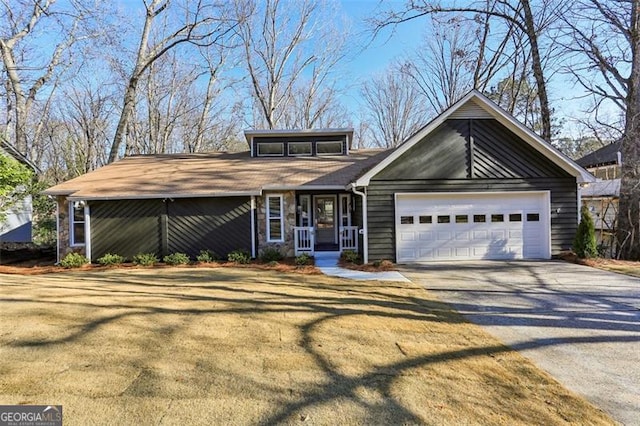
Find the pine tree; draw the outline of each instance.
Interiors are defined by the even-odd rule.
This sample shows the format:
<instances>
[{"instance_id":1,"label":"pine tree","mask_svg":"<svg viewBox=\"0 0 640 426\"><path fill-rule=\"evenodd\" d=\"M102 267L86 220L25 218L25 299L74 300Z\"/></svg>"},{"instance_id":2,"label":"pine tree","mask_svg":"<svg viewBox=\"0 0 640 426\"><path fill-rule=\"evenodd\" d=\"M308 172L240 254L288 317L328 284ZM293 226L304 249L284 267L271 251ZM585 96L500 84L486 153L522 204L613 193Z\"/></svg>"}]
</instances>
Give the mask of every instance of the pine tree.
<instances>
[{"instance_id":1,"label":"pine tree","mask_svg":"<svg viewBox=\"0 0 640 426\"><path fill-rule=\"evenodd\" d=\"M597 257L598 253L595 232L595 228L593 220L587 206L583 205L581 209L581 219L573 244L573 249L577 256L581 258L588 258Z\"/></svg>"}]
</instances>

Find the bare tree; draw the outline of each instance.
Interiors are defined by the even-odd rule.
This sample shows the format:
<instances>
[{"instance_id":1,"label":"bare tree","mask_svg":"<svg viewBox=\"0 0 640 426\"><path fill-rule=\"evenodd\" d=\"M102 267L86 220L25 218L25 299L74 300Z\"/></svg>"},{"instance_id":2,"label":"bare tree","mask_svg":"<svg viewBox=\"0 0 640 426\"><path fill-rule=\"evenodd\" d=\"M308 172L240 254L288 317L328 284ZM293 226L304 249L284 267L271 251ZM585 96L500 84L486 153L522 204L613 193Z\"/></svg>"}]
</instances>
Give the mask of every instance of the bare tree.
<instances>
[{"instance_id":1,"label":"bare tree","mask_svg":"<svg viewBox=\"0 0 640 426\"><path fill-rule=\"evenodd\" d=\"M617 225L617 238L619 246L619 256L629 259L640 259L640 142L640 57L640 0L581 0L575 2L569 15L564 16L564 23L570 31L566 49L574 58L569 68L576 82L592 95L596 109L614 106L623 112L625 117L624 134L622 138L622 174Z\"/></svg>"},{"instance_id":2,"label":"bare tree","mask_svg":"<svg viewBox=\"0 0 640 426\"><path fill-rule=\"evenodd\" d=\"M471 19L466 19L463 15L454 16L444 21L438 19L435 15L431 16L431 31L425 35L424 43L401 65L401 70L409 75L430 104L432 109L438 114L453 104L471 89L486 90L489 83L511 60L513 54L507 55L505 51L513 29L507 27L507 33L496 46L488 46L491 15L478 15Z\"/></svg>"},{"instance_id":3,"label":"bare tree","mask_svg":"<svg viewBox=\"0 0 640 426\"><path fill-rule=\"evenodd\" d=\"M154 62L173 49L182 44L205 45L223 44L227 35L233 30L234 21L230 19L222 5L212 5L207 2L200 0L194 2L184 1L180 3L169 0L143 0L145 16L133 67L128 75L123 97L122 109L111 147L108 162L116 161L127 133L129 121L134 111L138 84L146 71ZM174 11L171 7L173 3L177 4Z\"/></svg>"},{"instance_id":4,"label":"bare tree","mask_svg":"<svg viewBox=\"0 0 640 426\"><path fill-rule=\"evenodd\" d=\"M329 81L333 70L343 56L344 38L337 38L338 33L330 24L335 19L323 18L323 0L268 0L259 6L254 2L251 7L253 18L243 21L238 27L238 35L243 45L243 57L250 81L250 89L253 99L253 125L274 128L280 126L312 127L323 121L334 101L334 89Z\"/></svg>"},{"instance_id":5,"label":"bare tree","mask_svg":"<svg viewBox=\"0 0 640 426\"><path fill-rule=\"evenodd\" d=\"M373 141L377 146L387 148L397 146L414 133L426 122L426 113L422 98L407 74L390 69L384 75L376 77L364 83L361 89L361 95L369 115Z\"/></svg>"},{"instance_id":6,"label":"bare tree","mask_svg":"<svg viewBox=\"0 0 640 426\"><path fill-rule=\"evenodd\" d=\"M533 4L528 0L481 0L472 2L464 6L442 6L440 2L433 0L416 0L407 2L405 7L398 10L392 10L378 18L372 19L375 31L379 31L386 27L400 24L407 21L436 14L465 14L495 17L505 22L507 26L517 29L526 39L532 60L531 65L537 88L537 95L540 103L541 135L545 140L550 141L552 137L552 130L551 119L552 111L547 92L544 57L540 37L548 31L555 18L565 7L565 2L561 0L542 0Z\"/></svg>"},{"instance_id":7,"label":"bare tree","mask_svg":"<svg viewBox=\"0 0 640 426\"><path fill-rule=\"evenodd\" d=\"M0 50L4 72L7 78L5 86L7 98L7 133L12 134L17 148L22 153L30 156L29 139L37 140L43 125L39 117L43 117L41 109L38 116L32 114L33 108L42 89L57 79L63 70L71 66L69 52L74 45L90 36L89 16L93 7L85 2L67 1L64 6L54 7L55 0L1 0L0 5ZM44 113L49 105L57 86L53 84L48 90L47 99L44 104ZM46 26L47 43L43 45L43 34L40 27ZM35 126L29 130L29 122L32 118L36 122ZM53 46L49 51L45 46Z\"/></svg>"}]
</instances>

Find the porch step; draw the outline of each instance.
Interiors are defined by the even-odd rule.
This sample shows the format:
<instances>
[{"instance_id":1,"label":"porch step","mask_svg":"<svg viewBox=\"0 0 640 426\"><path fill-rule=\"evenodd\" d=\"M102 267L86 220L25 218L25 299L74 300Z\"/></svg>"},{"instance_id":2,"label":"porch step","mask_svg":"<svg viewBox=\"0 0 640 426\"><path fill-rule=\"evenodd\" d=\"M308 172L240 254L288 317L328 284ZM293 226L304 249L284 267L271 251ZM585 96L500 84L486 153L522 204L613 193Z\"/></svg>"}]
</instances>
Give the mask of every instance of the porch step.
<instances>
[{"instance_id":1,"label":"porch step","mask_svg":"<svg viewBox=\"0 0 640 426\"><path fill-rule=\"evenodd\" d=\"M316 251L314 254L315 262L316 267L333 267L337 265L340 257L340 251Z\"/></svg>"}]
</instances>

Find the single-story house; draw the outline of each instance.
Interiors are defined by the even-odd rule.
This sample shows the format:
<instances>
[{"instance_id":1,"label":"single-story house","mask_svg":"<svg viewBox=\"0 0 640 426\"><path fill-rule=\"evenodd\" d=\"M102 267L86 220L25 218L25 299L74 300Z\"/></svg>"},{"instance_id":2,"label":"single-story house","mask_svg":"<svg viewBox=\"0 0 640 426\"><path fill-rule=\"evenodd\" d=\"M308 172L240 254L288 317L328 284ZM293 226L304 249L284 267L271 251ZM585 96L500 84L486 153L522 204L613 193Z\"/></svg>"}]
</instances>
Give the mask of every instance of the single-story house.
<instances>
[{"instance_id":1,"label":"single-story house","mask_svg":"<svg viewBox=\"0 0 640 426\"><path fill-rule=\"evenodd\" d=\"M129 157L48 189L45 193L58 197L59 258L71 251L83 252L93 261L108 252L130 257L139 252L196 254L206 248L222 255L236 249L246 249L256 258L266 247L275 247L287 256L320 251L357 250L367 262L386 259L402 263L442 260L547 258L571 247L578 221L579 185L592 181L594 177L478 92L472 91L394 150L352 149L353 129L245 131L249 151L238 153L151 155Z\"/></svg>"},{"instance_id":2,"label":"single-story house","mask_svg":"<svg viewBox=\"0 0 640 426\"><path fill-rule=\"evenodd\" d=\"M28 195L9 208L5 220L0 223L0 243L28 243L32 241L32 226L33 214L32 199L31 195ZM8 142L0 137L0 155L8 156L23 164L34 172L38 171L37 167Z\"/></svg>"},{"instance_id":3,"label":"single-story house","mask_svg":"<svg viewBox=\"0 0 640 426\"><path fill-rule=\"evenodd\" d=\"M587 206L593 216L598 242L613 247L613 239L617 219L621 180L621 168L622 164L621 145L622 141L618 140L595 151L575 161L595 176L597 180L583 187L581 195L583 204Z\"/></svg>"}]
</instances>

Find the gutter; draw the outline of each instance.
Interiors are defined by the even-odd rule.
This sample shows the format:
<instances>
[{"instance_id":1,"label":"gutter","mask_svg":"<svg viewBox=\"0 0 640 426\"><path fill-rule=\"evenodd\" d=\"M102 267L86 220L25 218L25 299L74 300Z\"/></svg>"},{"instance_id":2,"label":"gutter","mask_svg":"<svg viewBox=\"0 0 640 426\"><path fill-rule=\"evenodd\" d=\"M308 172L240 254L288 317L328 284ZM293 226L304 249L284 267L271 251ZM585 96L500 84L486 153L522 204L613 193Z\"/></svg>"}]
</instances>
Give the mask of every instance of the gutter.
<instances>
[{"instance_id":1,"label":"gutter","mask_svg":"<svg viewBox=\"0 0 640 426\"><path fill-rule=\"evenodd\" d=\"M368 229L367 206L367 200L366 193L356 189L355 183L351 183L349 186L351 187L351 191L356 195L359 195L362 199L362 209L363 225L362 229L363 239L363 260L364 264L368 264Z\"/></svg>"}]
</instances>

